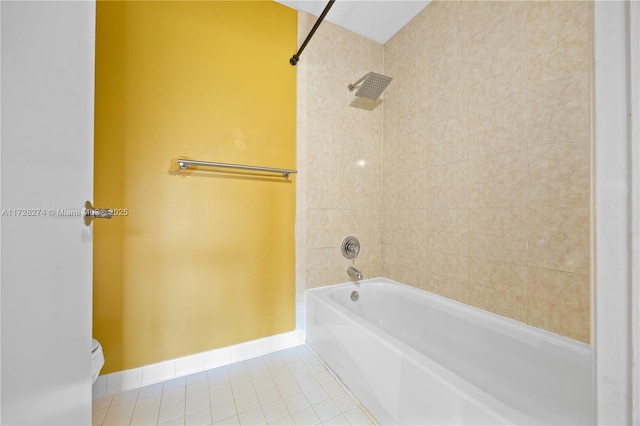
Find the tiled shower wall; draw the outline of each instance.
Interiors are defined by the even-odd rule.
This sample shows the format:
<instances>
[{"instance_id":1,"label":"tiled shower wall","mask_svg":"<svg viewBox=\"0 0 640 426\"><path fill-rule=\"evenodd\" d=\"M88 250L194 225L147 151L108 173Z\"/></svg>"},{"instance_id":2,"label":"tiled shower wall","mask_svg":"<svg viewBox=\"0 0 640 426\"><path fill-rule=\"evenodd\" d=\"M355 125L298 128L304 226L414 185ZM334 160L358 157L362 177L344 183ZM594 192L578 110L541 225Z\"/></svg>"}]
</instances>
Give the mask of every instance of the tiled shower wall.
<instances>
[{"instance_id":1,"label":"tiled shower wall","mask_svg":"<svg viewBox=\"0 0 640 426\"><path fill-rule=\"evenodd\" d=\"M296 250L298 303L302 303L303 289L349 281L346 269L351 265L361 270L365 278L382 276L382 189L383 183L382 104L360 103L346 87L370 71L381 71L383 66L383 45L324 21L303 53L297 67L298 74L297 187ZM359 239L362 249L357 259L349 260L343 257L340 250L341 241L351 234ZM317 18L304 13L299 13L298 45L301 45Z\"/></svg>"},{"instance_id":2,"label":"tiled shower wall","mask_svg":"<svg viewBox=\"0 0 640 426\"><path fill-rule=\"evenodd\" d=\"M384 176L383 275L532 325L588 342L590 334L590 125L591 5L587 2L433 2L420 15L385 45L385 71L398 82L384 94Z\"/></svg>"},{"instance_id":3,"label":"tiled shower wall","mask_svg":"<svg viewBox=\"0 0 640 426\"><path fill-rule=\"evenodd\" d=\"M433 2L383 47L325 22L298 64L298 169L298 285L303 288L349 281L344 271L350 262L340 256L339 245L342 237L353 233L363 242L362 256L355 263L367 278L381 275L585 342L590 340L590 310L591 28L591 3L585 2L444 2ZM383 103L370 111L352 106L353 97L345 85L371 70L382 72L395 78L385 92ZM301 14L298 37L305 37L316 18ZM365 158L365 168L357 167L360 157Z\"/></svg>"}]
</instances>

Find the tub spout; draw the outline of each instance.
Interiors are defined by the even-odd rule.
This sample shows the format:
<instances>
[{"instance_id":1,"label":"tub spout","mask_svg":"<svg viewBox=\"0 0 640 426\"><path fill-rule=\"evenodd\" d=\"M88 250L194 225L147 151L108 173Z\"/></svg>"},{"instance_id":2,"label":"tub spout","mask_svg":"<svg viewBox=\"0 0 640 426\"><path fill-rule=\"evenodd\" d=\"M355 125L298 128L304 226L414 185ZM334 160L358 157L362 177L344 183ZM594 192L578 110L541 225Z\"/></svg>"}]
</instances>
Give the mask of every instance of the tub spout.
<instances>
[{"instance_id":1,"label":"tub spout","mask_svg":"<svg viewBox=\"0 0 640 426\"><path fill-rule=\"evenodd\" d=\"M348 275L358 280L361 280L362 278L362 273L358 270L352 266L350 266L347 270Z\"/></svg>"}]
</instances>

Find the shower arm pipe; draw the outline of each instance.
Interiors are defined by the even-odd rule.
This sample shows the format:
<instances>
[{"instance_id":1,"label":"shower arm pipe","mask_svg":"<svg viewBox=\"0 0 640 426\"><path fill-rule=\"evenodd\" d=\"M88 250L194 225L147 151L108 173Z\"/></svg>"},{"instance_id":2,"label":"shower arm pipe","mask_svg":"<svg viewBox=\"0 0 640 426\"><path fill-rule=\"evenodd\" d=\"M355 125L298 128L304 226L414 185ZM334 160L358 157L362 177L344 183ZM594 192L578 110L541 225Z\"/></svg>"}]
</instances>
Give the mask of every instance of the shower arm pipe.
<instances>
[{"instance_id":1,"label":"shower arm pipe","mask_svg":"<svg viewBox=\"0 0 640 426\"><path fill-rule=\"evenodd\" d=\"M308 43L323 20L333 5L336 0L330 0L326 6L309 33L299 49L290 59L289 61L292 66L295 66L298 62L300 56Z\"/></svg>"},{"instance_id":2,"label":"shower arm pipe","mask_svg":"<svg viewBox=\"0 0 640 426\"><path fill-rule=\"evenodd\" d=\"M180 169L186 170L190 168L190 166L197 166L219 168L224 168L246 170L281 174L283 177L288 178L290 174L296 174L297 170L264 167L258 166L245 165L225 163L200 161L183 159L178 159L177 161Z\"/></svg>"},{"instance_id":3,"label":"shower arm pipe","mask_svg":"<svg viewBox=\"0 0 640 426\"><path fill-rule=\"evenodd\" d=\"M354 83L348 85L348 89L349 91L353 91L357 85L363 81L369 75L367 74L366 74Z\"/></svg>"}]
</instances>

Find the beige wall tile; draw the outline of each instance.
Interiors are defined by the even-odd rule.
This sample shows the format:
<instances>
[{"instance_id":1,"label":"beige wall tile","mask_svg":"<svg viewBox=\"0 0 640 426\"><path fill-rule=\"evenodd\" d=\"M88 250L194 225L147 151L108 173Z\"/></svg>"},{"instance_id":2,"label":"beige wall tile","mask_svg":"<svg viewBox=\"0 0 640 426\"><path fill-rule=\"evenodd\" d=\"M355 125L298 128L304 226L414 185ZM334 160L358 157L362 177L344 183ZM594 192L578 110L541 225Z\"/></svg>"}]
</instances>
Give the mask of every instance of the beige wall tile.
<instances>
[{"instance_id":1,"label":"beige wall tile","mask_svg":"<svg viewBox=\"0 0 640 426\"><path fill-rule=\"evenodd\" d=\"M529 146L580 140L586 142L590 140L591 121L590 104L590 79L588 70L578 70L572 74L551 80L546 80L529 84L528 88L527 127L527 138Z\"/></svg>"},{"instance_id":2,"label":"beige wall tile","mask_svg":"<svg viewBox=\"0 0 640 426\"><path fill-rule=\"evenodd\" d=\"M528 205L533 206L544 206L552 208L567 207L585 207L589 205L590 191L590 153L588 140L577 140L579 141L544 145L528 148L528 181L527 185L528 197Z\"/></svg>"},{"instance_id":3,"label":"beige wall tile","mask_svg":"<svg viewBox=\"0 0 640 426\"><path fill-rule=\"evenodd\" d=\"M318 169L313 169L309 168L307 173L308 177L308 186L304 189L306 193L307 205L308 209L316 209L321 208L328 209L340 206L341 200L339 190L341 184L339 174L332 170Z\"/></svg>"},{"instance_id":4,"label":"beige wall tile","mask_svg":"<svg viewBox=\"0 0 640 426\"><path fill-rule=\"evenodd\" d=\"M441 144L431 144L426 148L425 163L426 167L437 166L464 161L468 159L469 153L469 146L466 136L461 135L459 139L450 140Z\"/></svg>"},{"instance_id":5,"label":"beige wall tile","mask_svg":"<svg viewBox=\"0 0 640 426\"><path fill-rule=\"evenodd\" d=\"M582 274L575 274L545 269L529 268L529 324L588 343L590 339L590 287L589 276Z\"/></svg>"},{"instance_id":6,"label":"beige wall tile","mask_svg":"<svg viewBox=\"0 0 640 426\"><path fill-rule=\"evenodd\" d=\"M527 237L519 234L507 235L485 234L469 234L469 256L480 259L486 259L521 265L527 265Z\"/></svg>"},{"instance_id":7,"label":"beige wall tile","mask_svg":"<svg viewBox=\"0 0 640 426\"><path fill-rule=\"evenodd\" d=\"M426 250L428 239L428 211L425 209L395 209L391 210L384 210L383 215L383 243L398 246L403 246L409 249L415 249Z\"/></svg>"},{"instance_id":8,"label":"beige wall tile","mask_svg":"<svg viewBox=\"0 0 640 426\"><path fill-rule=\"evenodd\" d=\"M409 250L405 247L385 244L382 251L383 255L383 276L417 288L424 288L427 280L427 254L426 250L419 249Z\"/></svg>"},{"instance_id":9,"label":"beige wall tile","mask_svg":"<svg viewBox=\"0 0 640 426\"><path fill-rule=\"evenodd\" d=\"M552 79L569 75L579 69L588 70L590 66L590 33L591 29L590 16L593 2L587 1L537 1L525 3L527 8L527 26L529 61L529 68L528 79L535 82Z\"/></svg>"},{"instance_id":10,"label":"beige wall tile","mask_svg":"<svg viewBox=\"0 0 640 426\"><path fill-rule=\"evenodd\" d=\"M495 96L490 99L484 98L470 101L469 114L469 158L475 158L500 153L507 153L511 151L519 151L527 148L527 90L522 90L509 96Z\"/></svg>"},{"instance_id":11,"label":"beige wall tile","mask_svg":"<svg viewBox=\"0 0 640 426\"><path fill-rule=\"evenodd\" d=\"M526 207L527 157L526 149L495 155L474 158L469 161L469 206L473 208L480 207Z\"/></svg>"},{"instance_id":12,"label":"beige wall tile","mask_svg":"<svg viewBox=\"0 0 640 426\"><path fill-rule=\"evenodd\" d=\"M428 214L428 250L464 256L468 256L468 219L469 209L429 209Z\"/></svg>"},{"instance_id":13,"label":"beige wall tile","mask_svg":"<svg viewBox=\"0 0 640 426\"><path fill-rule=\"evenodd\" d=\"M469 216L469 256L480 259L487 259L522 265L527 265L527 210L524 206L519 208L484 208L470 209Z\"/></svg>"},{"instance_id":14,"label":"beige wall tile","mask_svg":"<svg viewBox=\"0 0 640 426\"><path fill-rule=\"evenodd\" d=\"M361 243L362 251L365 252L372 247L382 245L382 214L381 210L340 210L310 209L309 213L307 229L307 240L312 242L313 247L320 248L336 247L339 249L344 238L349 235L356 236Z\"/></svg>"},{"instance_id":15,"label":"beige wall tile","mask_svg":"<svg viewBox=\"0 0 640 426\"><path fill-rule=\"evenodd\" d=\"M427 204L428 208L467 208L469 205L469 187L468 183L469 163L464 161L426 168L427 196Z\"/></svg>"},{"instance_id":16,"label":"beige wall tile","mask_svg":"<svg viewBox=\"0 0 640 426\"><path fill-rule=\"evenodd\" d=\"M525 2L480 2L470 5L474 19L471 24L470 33L469 66L471 82L471 104L483 104L489 99L501 99L510 97L525 90L527 79L527 34L524 30L526 26L527 11Z\"/></svg>"},{"instance_id":17,"label":"beige wall tile","mask_svg":"<svg viewBox=\"0 0 640 426\"><path fill-rule=\"evenodd\" d=\"M525 266L489 261L482 259L469 258L469 304L476 307L523 322L527 322L527 267Z\"/></svg>"},{"instance_id":18,"label":"beige wall tile","mask_svg":"<svg viewBox=\"0 0 640 426\"><path fill-rule=\"evenodd\" d=\"M395 174L385 174L383 187L387 189L384 193L383 204L385 210L400 209L426 209L430 195L429 188L429 181L430 177L428 168L419 170L400 170Z\"/></svg>"},{"instance_id":19,"label":"beige wall tile","mask_svg":"<svg viewBox=\"0 0 640 426\"><path fill-rule=\"evenodd\" d=\"M408 170L419 170L425 168L430 157L430 152L428 152L427 131L419 131L417 132L394 136L385 139L384 146L383 162L384 174L398 174Z\"/></svg>"},{"instance_id":20,"label":"beige wall tile","mask_svg":"<svg viewBox=\"0 0 640 426\"><path fill-rule=\"evenodd\" d=\"M588 207L576 208L561 208L549 209L541 206L540 208L529 208L528 233L528 266L585 274L589 273L590 246L589 239L590 216Z\"/></svg>"},{"instance_id":21,"label":"beige wall tile","mask_svg":"<svg viewBox=\"0 0 640 426\"><path fill-rule=\"evenodd\" d=\"M468 106L461 105L459 111L450 113L450 117L442 117L438 118L438 114L428 112L425 117L424 127L427 135L427 145L430 147L440 147L453 146L466 148L469 137L469 121ZM443 162L427 157L428 165L442 164L450 161ZM466 151L464 155L460 155L458 161L467 159ZM434 105L434 109L439 108Z\"/></svg>"},{"instance_id":22,"label":"beige wall tile","mask_svg":"<svg viewBox=\"0 0 640 426\"><path fill-rule=\"evenodd\" d=\"M447 253L443 253L429 250L427 260L427 279L425 284L422 288L432 292L464 303L468 303L468 290L469 278L468 257Z\"/></svg>"},{"instance_id":23,"label":"beige wall tile","mask_svg":"<svg viewBox=\"0 0 640 426\"><path fill-rule=\"evenodd\" d=\"M513 208L490 207L486 208L471 208L469 212L469 233L484 233L502 235L518 234L522 235L526 235L527 221L527 211L525 207Z\"/></svg>"}]
</instances>

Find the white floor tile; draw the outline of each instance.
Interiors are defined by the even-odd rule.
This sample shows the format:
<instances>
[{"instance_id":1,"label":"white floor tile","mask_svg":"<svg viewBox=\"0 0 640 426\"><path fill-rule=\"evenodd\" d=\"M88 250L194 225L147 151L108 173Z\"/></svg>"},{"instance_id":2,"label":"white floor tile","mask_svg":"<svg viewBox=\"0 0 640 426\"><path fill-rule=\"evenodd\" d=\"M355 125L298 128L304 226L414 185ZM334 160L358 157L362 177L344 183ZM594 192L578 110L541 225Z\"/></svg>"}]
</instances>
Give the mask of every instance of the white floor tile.
<instances>
[{"instance_id":1,"label":"white floor tile","mask_svg":"<svg viewBox=\"0 0 640 426\"><path fill-rule=\"evenodd\" d=\"M158 421L159 407L146 411L137 413L132 416L130 425L135 426L147 426L156 425Z\"/></svg>"},{"instance_id":2,"label":"white floor tile","mask_svg":"<svg viewBox=\"0 0 640 426\"><path fill-rule=\"evenodd\" d=\"M286 416L271 422L269 422L270 425L277 426L288 426L295 425L294 419L290 416L292 415L288 415Z\"/></svg>"},{"instance_id":3,"label":"white floor tile","mask_svg":"<svg viewBox=\"0 0 640 426\"><path fill-rule=\"evenodd\" d=\"M231 388L223 388L221 389L216 389L210 392L209 397L210 397L211 405L219 404L225 402L232 400L234 397Z\"/></svg>"},{"instance_id":4,"label":"white floor tile","mask_svg":"<svg viewBox=\"0 0 640 426\"><path fill-rule=\"evenodd\" d=\"M289 412L286 406L283 401L279 399L275 401L268 404L262 405L262 409L265 416L266 422L271 422L285 416L289 414Z\"/></svg>"},{"instance_id":5,"label":"white floor tile","mask_svg":"<svg viewBox=\"0 0 640 426\"><path fill-rule=\"evenodd\" d=\"M259 390L256 393L261 404L264 405L277 400L281 399L282 397L276 387L273 386L268 388Z\"/></svg>"},{"instance_id":6,"label":"white floor tile","mask_svg":"<svg viewBox=\"0 0 640 426\"><path fill-rule=\"evenodd\" d=\"M185 400L174 402L166 405L162 405L160 408L158 420L159 422L163 422L172 418L180 416L184 416L185 412Z\"/></svg>"},{"instance_id":7,"label":"white floor tile","mask_svg":"<svg viewBox=\"0 0 640 426\"><path fill-rule=\"evenodd\" d=\"M138 396L138 398L156 395L161 395L163 391L163 388L164 384L162 383L156 383L156 384L145 386L141 388L140 389Z\"/></svg>"},{"instance_id":8,"label":"white floor tile","mask_svg":"<svg viewBox=\"0 0 640 426\"><path fill-rule=\"evenodd\" d=\"M124 417L122 418L116 419L106 422L102 423L102 425L107 426L128 426L130 423L130 417Z\"/></svg>"},{"instance_id":9,"label":"white floor tile","mask_svg":"<svg viewBox=\"0 0 640 426\"><path fill-rule=\"evenodd\" d=\"M290 370L293 376L297 378L304 375L311 374L311 370L303 363L293 365L289 367Z\"/></svg>"},{"instance_id":10,"label":"white floor tile","mask_svg":"<svg viewBox=\"0 0 640 426\"><path fill-rule=\"evenodd\" d=\"M229 379L226 375L224 376L220 375L220 376L213 377L209 377L209 387L210 391L220 389L231 389L231 383Z\"/></svg>"},{"instance_id":11,"label":"white floor tile","mask_svg":"<svg viewBox=\"0 0 640 426\"><path fill-rule=\"evenodd\" d=\"M150 410L154 408L159 408L161 404L161 400L162 394L156 394L152 395L143 397L139 397L135 405L134 409L134 413L138 413Z\"/></svg>"},{"instance_id":12,"label":"white floor tile","mask_svg":"<svg viewBox=\"0 0 640 426\"><path fill-rule=\"evenodd\" d=\"M138 426L157 425L187 425L192 426L217 424L246 426L267 424L280 425L302 425L323 423L329 425L353 423L367 425L375 423L307 345L301 345L247 360L117 394L106 396L97 395L92 405L92 422L93 426L128 425Z\"/></svg>"},{"instance_id":13,"label":"white floor tile","mask_svg":"<svg viewBox=\"0 0 640 426\"><path fill-rule=\"evenodd\" d=\"M260 407L258 407L253 409L239 414L238 417L241 425L246 426L258 425L262 425L266 423L266 420Z\"/></svg>"},{"instance_id":14,"label":"white floor tile","mask_svg":"<svg viewBox=\"0 0 640 426\"><path fill-rule=\"evenodd\" d=\"M343 414L349 421L353 425L370 425L372 422L366 414L362 412L359 407L356 407L347 412Z\"/></svg>"},{"instance_id":15,"label":"white floor tile","mask_svg":"<svg viewBox=\"0 0 640 426\"><path fill-rule=\"evenodd\" d=\"M108 408L102 408L97 410L93 410L92 415L92 425L101 425L103 422L105 418Z\"/></svg>"},{"instance_id":16,"label":"white floor tile","mask_svg":"<svg viewBox=\"0 0 640 426\"><path fill-rule=\"evenodd\" d=\"M185 420L184 415L176 417L175 417L158 423L158 426L184 426L184 422Z\"/></svg>"},{"instance_id":17,"label":"white floor tile","mask_svg":"<svg viewBox=\"0 0 640 426\"><path fill-rule=\"evenodd\" d=\"M311 374L307 374L296 378L296 381L302 390L306 390L316 386L319 386L320 384L316 378Z\"/></svg>"},{"instance_id":18,"label":"white floor tile","mask_svg":"<svg viewBox=\"0 0 640 426\"><path fill-rule=\"evenodd\" d=\"M195 382L187 385L186 393L187 399L197 395L209 392L209 387L208 382L205 377L204 381Z\"/></svg>"},{"instance_id":19,"label":"white floor tile","mask_svg":"<svg viewBox=\"0 0 640 426\"><path fill-rule=\"evenodd\" d=\"M311 405L324 401L330 398L321 386L317 386L312 388L311 388L304 391L304 394L308 400Z\"/></svg>"},{"instance_id":20,"label":"white floor tile","mask_svg":"<svg viewBox=\"0 0 640 426\"><path fill-rule=\"evenodd\" d=\"M322 362L316 358L310 358L305 360L305 364L309 370L313 372L320 371L324 371L324 366Z\"/></svg>"},{"instance_id":21,"label":"white floor tile","mask_svg":"<svg viewBox=\"0 0 640 426\"><path fill-rule=\"evenodd\" d=\"M274 381L276 384L281 383L287 381L294 380L293 376L286 367L282 369L280 369L272 373L272 377Z\"/></svg>"},{"instance_id":22,"label":"white floor tile","mask_svg":"<svg viewBox=\"0 0 640 426\"><path fill-rule=\"evenodd\" d=\"M164 383L163 391L172 390L170 389L184 388L186 384L186 381L184 377L180 377L178 378L172 379L164 382Z\"/></svg>"},{"instance_id":23,"label":"white floor tile","mask_svg":"<svg viewBox=\"0 0 640 426\"><path fill-rule=\"evenodd\" d=\"M333 375L330 373L325 369L321 370L317 370L313 372L314 377L318 380L320 384L328 383L329 382L335 380Z\"/></svg>"},{"instance_id":24,"label":"white floor tile","mask_svg":"<svg viewBox=\"0 0 640 426\"><path fill-rule=\"evenodd\" d=\"M212 415L212 420L214 423L221 420L237 415L237 414L234 402L232 400L230 401L224 402L220 404L212 405L211 409Z\"/></svg>"},{"instance_id":25,"label":"white floor tile","mask_svg":"<svg viewBox=\"0 0 640 426\"><path fill-rule=\"evenodd\" d=\"M213 425L235 426L240 426L239 420L237 416L233 416L228 418L215 422L214 420Z\"/></svg>"},{"instance_id":26,"label":"white floor tile","mask_svg":"<svg viewBox=\"0 0 640 426\"><path fill-rule=\"evenodd\" d=\"M204 393L196 396L192 398L188 398L186 401L186 413L189 413L200 410L205 408L209 410L211 403L210 405L209 393Z\"/></svg>"},{"instance_id":27,"label":"white floor tile","mask_svg":"<svg viewBox=\"0 0 640 426\"><path fill-rule=\"evenodd\" d=\"M357 403L347 393L343 393L331 399L336 405L343 413L351 410L352 408L357 407Z\"/></svg>"},{"instance_id":28,"label":"white floor tile","mask_svg":"<svg viewBox=\"0 0 640 426\"><path fill-rule=\"evenodd\" d=\"M185 426L207 426L212 423L211 412L210 408L209 407L192 412L186 414L185 419Z\"/></svg>"},{"instance_id":29,"label":"white floor tile","mask_svg":"<svg viewBox=\"0 0 640 426\"><path fill-rule=\"evenodd\" d=\"M256 408L260 406L260 404L256 394L252 393L235 398L236 409L238 413L242 413Z\"/></svg>"},{"instance_id":30,"label":"white floor tile","mask_svg":"<svg viewBox=\"0 0 640 426\"><path fill-rule=\"evenodd\" d=\"M253 375L252 378L253 385L256 390L264 389L270 387L275 386L275 383L272 378L269 372L267 371L260 375Z\"/></svg>"},{"instance_id":31,"label":"white floor tile","mask_svg":"<svg viewBox=\"0 0 640 426\"><path fill-rule=\"evenodd\" d=\"M344 389L340 383L334 380L334 381L329 382L322 385L322 387L330 398L332 398L343 393L344 393Z\"/></svg>"},{"instance_id":32,"label":"white floor tile","mask_svg":"<svg viewBox=\"0 0 640 426\"><path fill-rule=\"evenodd\" d=\"M322 422L324 421L335 417L341 413L340 409L338 408L332 400L329 399L314 405L312 407Z\"/></svg>"},{"instance_id":33,"label":"white floor tile","mask_svg":"<svg viewBox=\"0 0 640 426\"><path fill-rule=\"evenodd\" d=\"M323 425L328 426L341 426L348 425L350 424L348 420L342 414L331 419L324 421L323 420Z\"/></svg>"},{"instance_id":34,"label":"white floor tile","mask_svg":"<svg viewBox=\"0 0 640 426\"><path fill-rule=\"evenodd\" d=\"M161 405L165 405L174 403L178 401L184 401L186 396L184 387L179 387L163 391L161 401Z\"/></svg>"},{"instance_id":35,"label":"white floor tile","mask_svg":"<svg viewBox=\"0 0 640 426\"><path fill-rule=\"evenodd\" d=\"M113 420L131 416L133 413L135 403L135 399L134 401L129 401L119 404L112 404L109 408L106 414L104 421L105 423Z\"/></svg>"},{"instance_id":36,"label":"white floor tile","mask_svg":"<svg viewBox=\"0 0 640 426\"><path fill-rule=\"evenodd\" d=\"M294 380L289 380L291 381L288 381L277 384L277 388L282 397L286 397L297 393L300 393L302 390Z\"/></svg>"},{"instance_id":37,"label":"white floor tile","mask_svg":"<svg viewBox=\"0 0 640 426\"><path fill-rule=\"evenodd\" d=\"M227 380L229 379L227 366L220 366L222 367L217 367L210 370L207 373L209 381L215 380L218 379L223 379Z\"/></svg>"},{"instance_id":38,"label":"white floor tile","mask_svg":"<svg viewBox=\"0 0 640 426\"><path fill-rule=\"evenodd\" d=\"M192 384L200 382L207 381L208 377L207 371L205 371L201 372L195 373L185 377L188 387L191 383Z\"/></svg>"},{"instance_id":39,"label":"white floor tile","mask_svg":"<svg viewBox=\"0 0 640 426\"><path fill-rule=\"evenodd\" d=\"M241 396L255 392L252 380L244 380L246 381L232 383L232 389L234 397L237 398Z\"/></svg>"},{"instance_id":40,"label":"white floor tile","mask_svg":"<svg viewBox=\"0 0 640 426\"><path fill-rule=\"evenodd\" d=\"M287 397L283 399L290 413L294 413L295 412L303 409L310 406L310 405L303 393L300 393Z\"/></svg>"},{"instance_id":41,"label":"white floor tile","mask_svg":"<svg viewBox=\"0 0 640 426\"><path fill-rule=\"evenodd\" d=\"M109 395L111 396L107 396L95 399L92 402L92 411L94 411L102 409L107 408L110 406L113 399L114 395Z\"/></svg>"},{"instance_id":42,"label":"white floor tile","mask_svg":"<svg viewBox=\"0 0 640 426\"><path fill-rule=\"evenodd\" d=\"M292 416L296 426L307 425L315 425L321 422L313 409L310 406L304 409L296 412L292 414Z\"/></svg>"},{"instance_id":43,"label":"white floor tile","mask_svg":"<svg viewBox=\"0 0 640 426\"><path fill-rule=\"evenodd\" d=\"M134 389L128 391L122 392L114 395L112 402L112 405L120 404L121 403L131 401L135 401L138 397L139 389Z\"/></svg>"}]
</instances>

